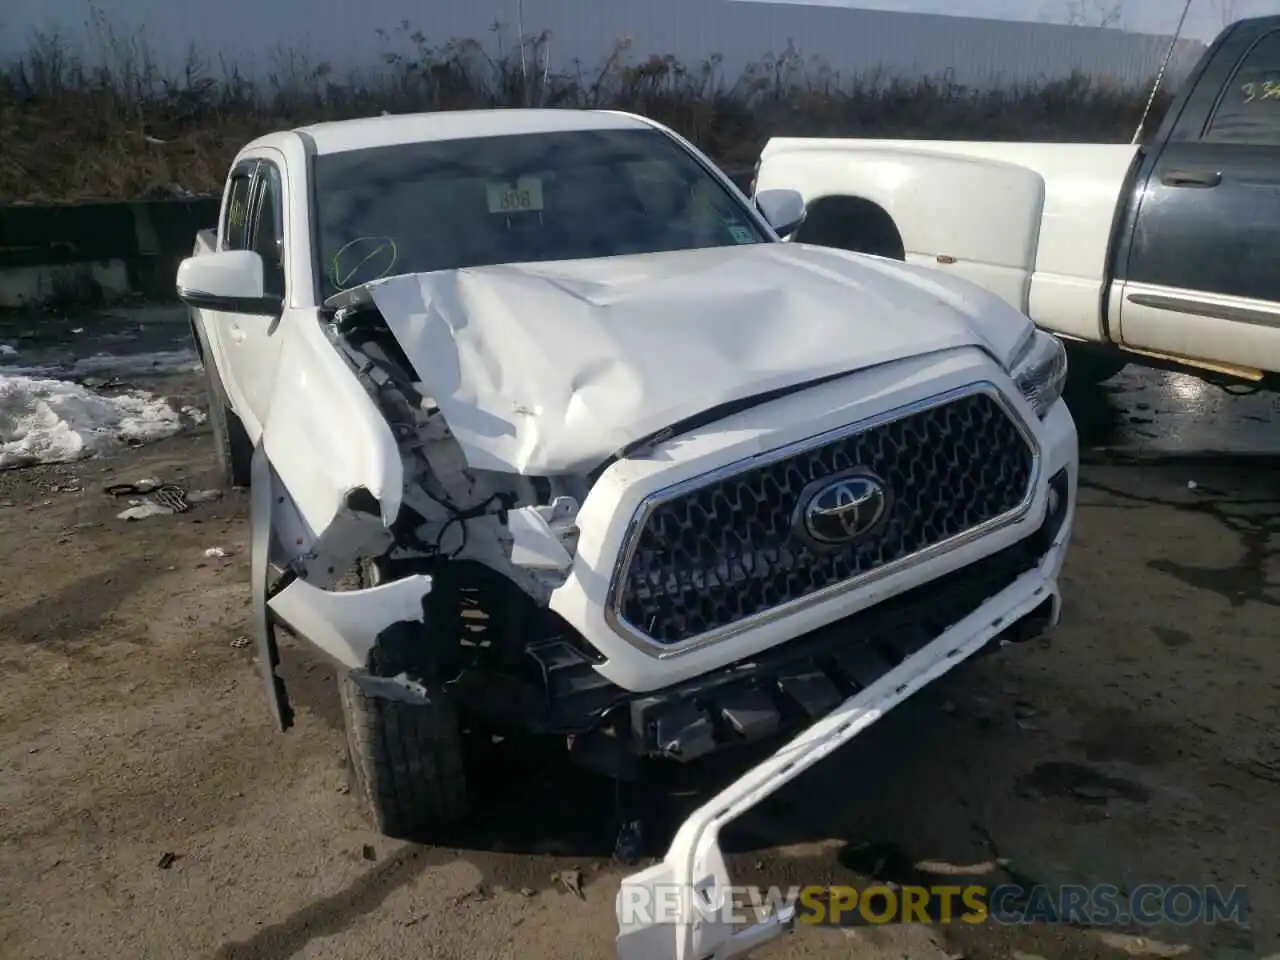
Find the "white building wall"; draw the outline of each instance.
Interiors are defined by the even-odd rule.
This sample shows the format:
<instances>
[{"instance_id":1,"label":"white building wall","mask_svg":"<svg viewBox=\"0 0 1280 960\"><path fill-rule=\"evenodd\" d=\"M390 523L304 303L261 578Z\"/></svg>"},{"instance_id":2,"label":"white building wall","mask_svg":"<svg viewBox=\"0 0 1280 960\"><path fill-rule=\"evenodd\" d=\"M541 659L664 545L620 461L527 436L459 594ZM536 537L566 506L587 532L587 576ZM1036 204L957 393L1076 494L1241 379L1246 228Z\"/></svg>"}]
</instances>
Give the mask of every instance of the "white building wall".
<instances>
[{"instance_id":1,"label":"white building wall","mask_svg":"<svg viewBox=\"0 0 1280 960\"><path fill-rule=\"evenodd\" d=\"M152 56L167 69L178 68L192 45L207 58L233 61L247 75L260 77L279 71L282 50L331 67L339 74L378 68L389 48L383 30L397 50L409 51L400 24L422 32L433 46L458 38L480 39L492 53L500 42L511 48L521 19L526 36L548 31L552 72L596 69L624 36L631 39L628 61L668 53L693 66L718 53L726 79L735 80L749 64L792 49L807 61L822 61L843 78L872 74L910 78L945 75L966 86L993 87L1064 77L1077 70L1095 78L1135 86L1149 82L1167 49L1168 39L1113 30L789 4L733 2L729 0L91 0L5 0L0 5L0 56L8 60L24 51L34 31L58 32L92 59L99 59L128 38L144 37ZM1176 82L1190 69L1204 45L1183 40L1171 65L1169 79ZM118 39L104 42L103 23Z\"/></svg>"}]
</instances>

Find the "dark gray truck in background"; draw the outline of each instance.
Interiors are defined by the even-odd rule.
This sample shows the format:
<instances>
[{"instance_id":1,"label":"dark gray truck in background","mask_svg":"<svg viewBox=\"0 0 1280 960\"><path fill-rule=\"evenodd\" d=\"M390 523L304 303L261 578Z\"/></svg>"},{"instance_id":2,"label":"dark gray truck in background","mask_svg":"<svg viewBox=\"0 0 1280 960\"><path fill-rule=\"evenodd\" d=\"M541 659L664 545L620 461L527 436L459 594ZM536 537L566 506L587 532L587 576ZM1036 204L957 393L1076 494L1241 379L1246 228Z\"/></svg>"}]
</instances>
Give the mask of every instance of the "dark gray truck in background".
<instances>
[{"instance_id":1,"label":"dark gray truck in background","mask_svg":"<svg viewBox=\"0 0 1280 960\"><path fill-rule=\"evenodd\" d=\"M773 138L763 151L751 189L758 191L784 187L802 192L809 216L791 239L920 263L979 282L1068 342L1075 376L1104 380L1130 362L1188 371L1218 383L1252 382L1274 389L1280 379L1280 16L1238 20L1217 37L1185 80L1155 133L1134 144L1019 143L799 138Z\"/></svg>"}]
</instances>

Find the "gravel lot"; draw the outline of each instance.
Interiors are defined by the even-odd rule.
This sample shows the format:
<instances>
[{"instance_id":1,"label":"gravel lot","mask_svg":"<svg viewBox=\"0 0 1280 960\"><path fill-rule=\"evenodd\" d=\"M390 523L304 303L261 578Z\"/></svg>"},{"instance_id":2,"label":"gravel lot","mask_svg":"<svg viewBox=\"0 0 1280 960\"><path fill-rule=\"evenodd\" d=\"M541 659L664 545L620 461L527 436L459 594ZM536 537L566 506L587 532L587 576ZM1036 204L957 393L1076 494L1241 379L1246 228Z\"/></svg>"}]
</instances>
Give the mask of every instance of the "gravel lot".
<instances>
[{"instance_id":1,"label":"gravel lot","mask_svg":"<svg viewBox=\"0 0 1280 960\"><path fill-rule=\"evenodd\" d=\"M0 553L8 560L0 604L0 956L7 958L377 958L602 957L612 953L614 891L624 870L610 862L618 818L613 787L547 756L495 752L479 760L476 776L488 796L472 826L432 847L386 842L364 828L347 785L332 672L295 649L287 652L300 723L289 735L274 732L244 636L249 612L246 505L239 497L199 505L187 514L125 522L103 484L153 476L198 489L212 485L208 438L189 434L114 458L0 474ZM839 931L805 928L761 957L1062 958L1154 956L1254 957L1280 952L1280 645L1276 645L1280 471L1273 467L1086 466L1076 538L1066 574L1066 623L1053 640L964 666L742 822L729 838L739 881L769 884L916 880L922 858L965 865L999 856L1008 878L1043 882L1248 884L1254 925L1096 931L1068 927L912 926ZM660 770L641 798L648 854L661 855L675 825L728 770ZM584 899L565 892L555 875L581 870ZM165 385L179 397L196 389L189 377Z\"/></svg>"}]
</instances>

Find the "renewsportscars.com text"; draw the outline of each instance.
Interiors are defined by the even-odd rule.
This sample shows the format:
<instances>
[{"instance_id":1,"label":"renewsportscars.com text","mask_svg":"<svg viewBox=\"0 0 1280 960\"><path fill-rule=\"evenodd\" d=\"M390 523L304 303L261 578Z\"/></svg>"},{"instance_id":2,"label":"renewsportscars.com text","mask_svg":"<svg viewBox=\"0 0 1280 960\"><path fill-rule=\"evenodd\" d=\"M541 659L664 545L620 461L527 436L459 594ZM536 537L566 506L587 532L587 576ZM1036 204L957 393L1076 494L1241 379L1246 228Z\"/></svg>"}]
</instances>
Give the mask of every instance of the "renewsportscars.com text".
<instances>
[{"instance_id":1,"label":"renewsportscars.com text","mask_svg":"<svg viewBox=\"0 0 1280 960\"><path fill-rule=\"evenodd\" d=\"M1231 887L1145 884L1126 889L1107 884L1094 886L1066 885L1059 887L1008 885L985 887L979 885L887 886L794 886L789 888L737 886L722 891L717 903L709 903L705 897L677 884L652 890L625 888L619 904L619 919L624 923L674 923L696 916L718 919L731 924L745 924L793 907L797 922L817 925L854 926L905 923L997 923L1001 924L1060 923L1105 927L1126 925L1248 923L1249 908L1247 887Z\"/></svg>"}]
</instances>

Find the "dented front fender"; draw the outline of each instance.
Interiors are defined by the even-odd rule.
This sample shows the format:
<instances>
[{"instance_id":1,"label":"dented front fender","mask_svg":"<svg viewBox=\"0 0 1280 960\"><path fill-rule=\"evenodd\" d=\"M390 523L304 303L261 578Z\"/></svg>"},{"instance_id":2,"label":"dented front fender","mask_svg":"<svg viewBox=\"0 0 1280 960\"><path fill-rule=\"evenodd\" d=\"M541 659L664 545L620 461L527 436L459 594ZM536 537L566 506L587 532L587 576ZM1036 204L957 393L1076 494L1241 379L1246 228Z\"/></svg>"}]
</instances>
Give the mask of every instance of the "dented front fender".
<instances>
[{"instance_id":1,"label":"dented front fender","mask_svg":"<svg viewBox=\"0 0 1280 960\"><path fill-rule=\"evenodd\" d=\"M365 589L344 591L323 590L303 580L295 580L268 601L272 614L295 632L345 667L356 670L365 667L379 635L393 624L407 621L424 622L423 601L431 590L431 577L423 575L413 575Z\"/></svg>"},{"instance_id":2,"label":"dented front fender","mask_svg":"<svg viewBox=\"0 0 1280 960\"><path fill-rule=\"evenodd\" d=\"M386 420L353 371L325 335L318 319L292 314L286 317L280 362L262 438L266 456L304 526L304 539L320 539L348 506L348 499L353 491L365 490L373 498L382 526L391 526L399 512L403 496L404 468L394 434ZM309 549L312 544L294 544L289 547Z\"/></svg>"}]
</instances>

